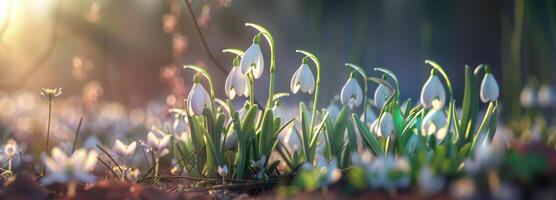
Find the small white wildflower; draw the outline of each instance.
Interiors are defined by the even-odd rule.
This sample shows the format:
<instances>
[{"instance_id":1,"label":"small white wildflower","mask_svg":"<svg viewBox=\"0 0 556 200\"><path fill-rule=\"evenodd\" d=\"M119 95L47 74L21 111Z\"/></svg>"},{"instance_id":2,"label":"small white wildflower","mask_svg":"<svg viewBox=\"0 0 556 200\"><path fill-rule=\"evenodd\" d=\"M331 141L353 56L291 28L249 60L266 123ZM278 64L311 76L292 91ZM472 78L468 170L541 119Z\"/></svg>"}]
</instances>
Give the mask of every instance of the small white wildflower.
<instances>
[{"instance_id":1,"label":"small white wildflower","mask_svg":"<svg viewBox=\"0 0 556 200\"><path fill-rule=\"evenodd\" d=\"M230 72L225 82L225 92L226 96L230 99L234 99L235 95L241 96L245 96L245 91L248 86L247 80L246 76L242 73L240 68L239 70L239 66L234 66Z\"/></svg>"},{"instance_id":2,"label":"small white wildflower","mask_svg":"<svg viewBox=\"0 0 556 200\"><path fill-rule=\"evenodd\" d=\"M539 105L545 107L551 107L555 105L556 103L556 95L553 89L550 85L546 84L545 84L541 86L539 90L538 99Z\"/></svg>"},{"instance_id":3,"label":"small white wildflower","mask_svg":"<svg viewBox=\"0 0 556 200\"><path fill-rule=\"evenodd\" d=\"M418 180L418 184L421 192L426 195L429 196L433 195L439 192L444 188L446 180L445 179L434 174L434 173L430 167L426 166L423 166L419 172Z\"/></svg>"},{"instance_id":4,"label":"small white wildflower","mask_svg":"<svg viewBox=\"0 0 556 200\"><path fill-rule=\"evenodd\" d=\"M117 139L115 142L113 149L113 150L119 158L123 160L127 160L131 158L135 152L137 145L138 144L134 141L127 145L125 144L121 141Z\"/></svg>"},{"instance_id":5,"label":"small white wildflower","mask_svg":"<svg viewBox=\"0 0 556 200\"><path fill-rule=\"evenodd\" d=\"M252 44L245 52L240 61L240 68L243 74L247 74L250 70L253 72L253 77L258 80L261 76L263 72L264 68L264 59L259 43L259 41L257 41L260 37L261 36L256 36L255 41Z\"/></svg>"},{"instance_id":6,"label":"small white wildflower","mask_svg":"<svg viewBox=\"0 0 556 200\"><path fill-rule=\"evenodd\" d=\"M45 96L46 98L50 101L54 99L62 94L62 89L61 87L59 88L42 88L41 95Z\"/></svg>"},{"instance_id":7,"label":"small white wildflower","mask_svg":"<svg viewBox=\"0 0 556 200\"><path fill-rule=\"evenodd\" d=\"M55 182L64 183L72 181L76 181L89 183L94 181L96 177L90 173L94 169L97 159L97 155L96 151L88 151L84 149L79 149L75 151L72 155L68 157L65 153L56 147L54 147L51 152L51 157L43 155L43 160L46 166L47 171L47 175L41 180L42 183L47 185Z\"/></svg>"},{"instance_id":8,"label":"small white wildflower","mask_svg":"<svg viewBox=\"0 0 556 200\"><path fill-rule=\"evenodd\" d=\"M374 95L374 102L375 106L379 109L382 109L388 99L392 96L393 92L389 88L382 84L378 84L380 85L376 88Z\"/></svg>"},{"instance_id":9,"label":"small white wildflower","mask_svg":"<svg viewBox=\"0 0 556 200\"><path fill-rule=\"evenodd\" d=\"M443 110L434 109L430 111L429 111L425 117L424 118L421 124L421 135L425 137L432 135L433 135L439 140L440 140L444 139L448 131L447 123L447 119L445 114Z\"/></svg>"},{"instance_id":10,"label":"small white wildflower","mask_svg":"<svg viewBox=\"0 0 556 200\"><path fill-rule=\"evenodd\" d=\"M154 132L149 132L147 137L147 142L148 146L150 146L158 158L164 156L170 152L167 148L169 144L171 135L165 135L160 137L153 133Z\"/></svg>"},{"instance_id":11,"label":"small white wildflower","mask_svg":"<svg viewBox=\"0 0 556 200\"><path fill-rule=\"evenodd\" d=\"M497 82L492 73L486 73L481 83L480 90L480 97L482 102L485 103L495 101L498 99L499 95L499 87Z\"/></svg>"},{"instance_id":12,"label":"small white wildflower","mask_svg":"<svg viewBox=\"0 0 556 200\"><path fill-rule=\"evenodd\" d=\"M420 98L421 96L421 103L423 107L428 109L429 108L433 107L438 109L442 108L445 104L446 98L444 87L442 83L439 78L435 75L431 75L422 88Z\"/></svg>"},{"instance_id":13,"label":"small white wildflower","mask_svg":"<svg viewBox=\"0 0 556 200\"><path fill-rule=\"evenodd\" d=\"M351 77L347 80L347 81L342 88L341 93L341 99L342 104L347 105L351 108L357 107L362 104L363 96L363 92L359 84L355 78Z\"/></svg>"},{"instance_id":14,"label":"small white wildflower","mask_svg":"<svg viewBox=\"0 0 556 200\"><path fill-rule=\"evenodd\" d=\"M206 108L210 108L211 106L211 99L209 95L205 89L201 84L201 83L196 81L192 87L188 95L187 100L187 106L188 112L192 115L202 115L204 109Z\"/></svg>"},{"instance_id":15,"label":"small white wildflower","mask_svg":"<svg viewBox=\"0 0 556 200\"><path fill-rule=\"evenodd\" d=\"M222 165L224 166L218 166L218 167L217 171L220 176L225 177L228 175L228 166L226 165Z\"/></svg>"},{"instance_id":16,"label":"small white wildflower","mask_svg":"<svg viewBox=\"0 0 556 200\"><path fill-rule=\"evenodd\" d=\"M307 93L312 94L315 88L315 79L311 70L308 64L304 63L296 70L297 71L293 74L290 85L290 89L294 94L298 92L300 90L303 92Z\"/></svg>"},{"instance_id":17,"label":"small white wildflower","mask_svg":"<svg viewBox=\"0 0 556 200\"><path fill-rule=\"evenodd\" d=\"M378 127L378 135L385 137L392 136L393 136L395 129L394 124L394 120L390 112L384 112L382 116L380 117Z\"/></svg>"}]
</instances>

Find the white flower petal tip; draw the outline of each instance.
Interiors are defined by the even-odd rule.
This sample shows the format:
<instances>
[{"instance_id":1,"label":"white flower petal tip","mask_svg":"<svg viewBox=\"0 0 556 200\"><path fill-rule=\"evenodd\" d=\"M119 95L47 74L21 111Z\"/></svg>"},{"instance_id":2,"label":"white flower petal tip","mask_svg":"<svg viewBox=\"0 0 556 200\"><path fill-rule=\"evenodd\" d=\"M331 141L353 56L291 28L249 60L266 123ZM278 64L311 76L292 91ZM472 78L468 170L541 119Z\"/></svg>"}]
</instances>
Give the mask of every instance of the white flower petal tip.
<instances>
[{"instance_id":1,"label":"white flower petal tip","mask_svg":"<svg viewBox=\"0 0 556 200\"><path fill-rule=\"evenodd\" d=\"M543 107L551 107L555 106L556 102L556 94L552 87L550 85L546 84L544 85L542 85L539 90L538 99L539 105Z\"/></svg>"},{"instance_id":2,"label":"white flower petal tip","mask_svg":"<svg viewBox=\"0 0 556 200\"><path fill-rule=\"evenodd\" d=\"M228 175L229 169L228 171L228 166L226 165L222 165L224 166L218 166L218 167L217 171L220 176L225 177Z\"/></svg>"},{"instance_id":3,"label":"white flower petal tip","mask_svg":"<svg viewBox=\"0 0 556 200\"><path fill-rule=\"evenodd\" d=\"M247 74L250 70L253 72L253 77L256 79L260 78L263 72L264 68L264 58L259 44L255 43L252 43L252 44L245 52L240 61L240 67L243 74Z\"/></svg>"},{"instance_id":4,"label":"white flower petal tip","mask_svg":"<svg viewBox=\"0 0 556 200\"><path fill-rule=\"evenodd\" d=\"M122 142L123 141L117 140L116 140L113 148L114 152L122 159L126 160L133 156L133 153L134 155L136 149L136 145L137 145L135 141L127 145Z\"/></svg>"},{"instance_id":5,"label":"white flower petal tip","mask_svg":"<svg viewBox=\"0 0 556 200\"><path fill-rule=\"evenodd\" d=\"M439 109L444 107L446 99L446 95L444 87L442 83L439 78L435 75L431 75L424 85L421 91L421 103L424 108L434 108L432 107Z\"/></svg>"},{"instance_id":6,"label":"white flower petal tip","mask_svg":"<svg viewBox=\"0 0 556 200\"><path fill-rule=\"evenodd\" d=\"M537 101L537 92L531 87L527 86L521 91L520 96L520 103L523 107L528 108L535 106Z\"/></svg>"},{"instance_id":7,"label":"white flower petal tip","mask_svg":"<svg viewBox=\"0 0 556 200\"><path fill-rule=\"evenodd\" d=\"M425 137L432 135L436 136L437 139L440 140L444 139L448 131L447 122L446 116L443 110L434 109L427 113L427 114L424 118L421 125L421 134Z\"/></svg>"},{"instance_id":8,"label":"white flower petal tip","mask_svg":"<svg viewBox=\"0 0 556 200\"><path fill-rule=\"evenodd\" d=\"M499 95L499 87L497 82L493 75L490 73L486 73L481 83L480 90L480 97L482 102L485 103L495 101L498 99Z\"/></svg>"},{"instance_id":9,"label":"white flower petal tip","mask_svg":"<svg viewBox=\"0 0 556 200\"><path fill-rule=\"evenodd\" d=\"M188 95L187 108L190 114L195 115L200 115L202 114L204 109L207 108L211 109L210 108L211 104L211 100L209 95L208 93L203 86L199 83L195 83L191 89Z\"/></svg>"},{"instance_id":10,"label":"white flower petal tip","mask_svg":"<svg viewBox=\"0 0 556 200\"><path fill-rule=\"evenodd\" d=\"M246 96L246 94L247 82L248 82L246 77L242 72L241 74L241 69L238 68L240 67L233 67L228 76L225 82L225 92L226 96L230 99L234 99L235 95L242 96Z\"/></svg>"},{"instance_id":11,"label":"white flower petal tip","mask_svg":"<svg viewBox=\"0 0 556 200\"><path fill-rule=\"evenodd\" d=\"M342 104L347 105L351 108L353 108L361 105L363 98L363 92L360 86L356 80L352 77L348 79L348 80L344 85L341 91L341 99Z\"/></svg>"},{"instance_id":12,"label":"white flower petal tip","mask_svg":"<svg viewBox=\"0 0 556 200\"><path fill-rule=\"evenodd\" d=\"M296 71L292 77L290 85L290 89L294 94L301 90L302 92L312 94L315 88L315 79L311 70L308 64L302 64Z\"/></svg>"}]
</instances>

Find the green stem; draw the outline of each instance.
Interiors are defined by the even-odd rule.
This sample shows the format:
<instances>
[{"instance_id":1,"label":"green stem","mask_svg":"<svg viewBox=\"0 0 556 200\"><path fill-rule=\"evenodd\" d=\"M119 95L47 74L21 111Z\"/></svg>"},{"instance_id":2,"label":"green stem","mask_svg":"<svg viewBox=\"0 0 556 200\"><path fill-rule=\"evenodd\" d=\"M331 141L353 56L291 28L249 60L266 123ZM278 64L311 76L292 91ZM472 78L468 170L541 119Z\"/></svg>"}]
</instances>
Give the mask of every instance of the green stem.
<instances>
[{"instance_id":1,"label":"green stem","mask_svg":"<svg viewBox=\"0 0 556 200\"><path fill-rule=\"evenodd\" d=\"M255 101L254 100L255 97L254 92L254 78L252 72L253 71L249 71L247 75L248 76L249 86L249 94L250 92L249 97L250 105L254 105Z\"/></svg>"}]
</instances>

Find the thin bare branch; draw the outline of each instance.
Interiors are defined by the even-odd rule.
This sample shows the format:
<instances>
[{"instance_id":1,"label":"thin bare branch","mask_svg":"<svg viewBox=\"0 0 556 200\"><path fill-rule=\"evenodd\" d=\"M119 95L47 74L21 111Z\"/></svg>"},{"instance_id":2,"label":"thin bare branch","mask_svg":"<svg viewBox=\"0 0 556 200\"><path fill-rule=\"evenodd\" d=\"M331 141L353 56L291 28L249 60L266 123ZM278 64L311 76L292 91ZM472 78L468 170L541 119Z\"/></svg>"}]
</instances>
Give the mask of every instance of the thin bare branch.
<instances>
[{"instance_id":1,"label":"thin bare branch","mask_svg":"<svg viewBox=\"0 0 556 200\"><path fill-rule=\"evenodd\" d=\"M222 74L226 75L228 74L228 70L220 63L217 60L211 52L204 37L204 36L201 31L196 19L197 19L193 11L191 3L187 0L183 0L187 6L188 12L193 24L199 38L200 38L201 42L202 45L205 52L209 58L217 67Z\"/></svg>"}]
</instances>

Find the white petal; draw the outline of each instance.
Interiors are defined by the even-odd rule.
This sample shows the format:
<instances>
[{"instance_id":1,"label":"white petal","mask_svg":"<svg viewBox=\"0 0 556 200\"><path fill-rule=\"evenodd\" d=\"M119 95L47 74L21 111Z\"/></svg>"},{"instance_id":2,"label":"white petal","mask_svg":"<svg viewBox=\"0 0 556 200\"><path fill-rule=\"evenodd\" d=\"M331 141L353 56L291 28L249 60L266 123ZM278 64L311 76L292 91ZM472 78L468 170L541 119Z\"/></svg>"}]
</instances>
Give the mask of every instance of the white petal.
<instances>
[{"instance_id":1,"label":"white petal","mask_svg":"<svg viewBox=\"0 0 556 200\"><path fill-rule=\"evenodd\" d=\"M374 102L376 107L380 109L383 107L387 100L391 97L392 93L392 91L388 88L382 84L379 84L379 85L375 91L374 98Z\"/></svg>"},{"instance_id":2,"label":"white petal","mask_svg":"<svg viewBox=\"0 0 556 200\"><path fill-rule=\"evenodd\" d=\"M236 94L241 96L242 95L244 94L245 89L247 86L247 81L245 75L244 75L240 72L239 68L236 68L236 70L233 70L233 77L231 81L231 83Z\"/></svg>"},{"instance_id":3,"label":"white petal","mask_svg":"<svg viewBox=\"0 0 556 200\"><path fill-rule=\"evenodd\" d=\"M127 156L129 156L133 155L136 149L137 144L134 140L132 143L127 146L127 150L126 152Z\"/></svg>"},{"instance_id":4,"label":"white petal","mask_svg":"<svg viewBox=\"0 0 556 200\"><path fill-rule=\"evenodd\" d=\"M147 144L151 147L157 148L159 143L159 139L154 133L150 132L149 131L147 138Z\"/></svg>"},{"instance_id":5,"label":"white petal","mask_svg":"<svg viewBox=\"0 0 556 200\"><path fill-rule=\"evenodd\" d=\"M301 70L298 76L299 76L299 82L301 89L303 92L311 94L313 89L314 89L315 83L315 79L312 72L307 64L303 64L300 68Z\"/></svg>"},{"instance_id":6,"label":"white petal","mask_svg":"<svg viewBox=\"0 0 556 200\"><path fill-rule=\"evenodd\" d=\"M260 45L258 44L253 43L245 52L240 61L240 66L242 73L247 74L248 70L253 70L253 74L255 79L258 79L262 75L264 66L264 60L260 47Z\"/></svg>"},{"instance_id":7,"label":"white petal","mask_svg":"<svg viewBox=\"0 0 556 200\"><path fill-rule=\"evenodd\" d=\"M442 108L445 105L446 97L445 91L441 81L440 80L437 76L431 76L427 81L423 87L421 91L421 104L422 104L424 108L429 108L434 107L438 109Z\"/></svg>"},{"instance_id":8,"label":"white petal","mask_svg":"<svg viewBox=\"0 0 556 200\"><path fill-rule=\"evenodd\" d=\"M386 112L381 116L380 121L380 128L378 129L380 134L381 135L385 137L390 136L394 131L394 121L392 115L388 112Z\"/></svg>"},{"instance_id":9,"label":"white petal","mask_svg":"<svg viewBox=\"0 0 556 200\"><path fill-rule=\"evenodd\" d=\"M495 101L498 99L499 93L499 88L497 82L494 77L491 73L486 73L482 81L480 89L480 97L482 102L485 103L491 101Z\"/></svg>"},{"instance_id":10,"label":"white petal","mask_svg":"<svg viewBox=\"0 0 556 200\"><path fill-rule=\"evenodd\" d=\"M302 67L300 66L295 72L292 77L290 84L290 89L292 92L292 93L296 94L300 88L299 81L299 76Z\"/></svg>"},{"instance_id":11,"label":"white petal","mask_svg":"<svg viewBox=\"0 0 556 200\"><path fill-rule=\"evenodd\" d=\"M66 163L68 159L68 156L61 150L57 147L54 147L51 152L52 158L58 163Z\"/></svg>"},{"instance_id":12,"label":"white petal","mask_svg":"<svg viewBox=\"0 0 556 200\"><path fill-rule=\"evenodd\" d=\"M96 164L97 160L97 155L96 151L91 150L88 154L85 160L84 161L83 169L89 172L93 170Z\"/></svg>"},{"instance_id":13,"label":"white petal","mask_svg":"<svg viewBox=\"0 0 556 200\"><path fill-rule=\"evenodd\" d=\"M363 93L361 88L357 82L354 78L350 78L343 87L340 95L342 104L347 105L348 105L353 108L353 107L361 105Z\"/></svg>"},{"instance_id":14,"label":"white petal","mask_svg":"<svg viewBox=\"0 0 556 200\"><path fill-rule=\"evenodd\" d=\"M207 92L204 88L200 83L195 83L192 88L188 96L188 106L189 112L196 115L200 115L202 114L205 107L208 107L210 101L210 97Z\"/></svg>"},{"instance_id":15,"label":"white petal","mask_svg":"<svg viewBox=\"0 0 556 200\"><path fill-rule=\"evenodd\" d=\"M233 72L236 71L236 67L234 67L231 71L226 79L224 88L226 96L230 99L234 99L234 98L236 94L235 89L233 87L232 82L233 76Z\"/></svg>"},{"instance_id":16,"label":"white petal","mask_svg":"<svg viewBox=\"0 0 556 200\"><path fill-rule=\"evenodd\" d=\"M168 146L170 139L171 135L166 135L160 140L159 149L166 148Z\"/></svg>"}]
</instances>

